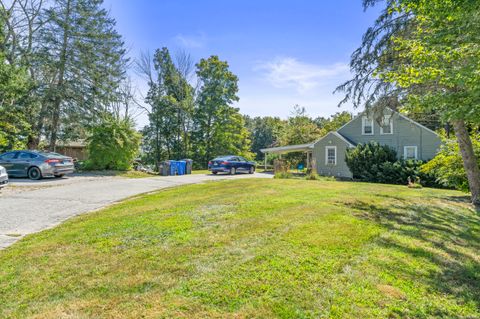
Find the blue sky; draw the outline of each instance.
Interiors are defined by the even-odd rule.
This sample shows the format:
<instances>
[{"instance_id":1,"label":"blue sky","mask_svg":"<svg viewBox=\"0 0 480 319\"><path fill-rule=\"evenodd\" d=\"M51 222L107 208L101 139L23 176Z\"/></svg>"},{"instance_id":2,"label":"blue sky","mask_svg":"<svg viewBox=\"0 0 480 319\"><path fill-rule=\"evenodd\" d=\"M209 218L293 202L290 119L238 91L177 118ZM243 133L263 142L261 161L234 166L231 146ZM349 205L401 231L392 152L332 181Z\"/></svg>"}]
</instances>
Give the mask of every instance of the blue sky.
<instances>
[{"instance_id":1,"label":"blue sky","mask_svg":"<svg viewBox=\"0 0 480 319\"><path fill-rule=\"evenodd\" d=\"M351 52L360 45L362 33L373 23L378 11L374 9L364 12L360 0L314 1L310 0L159 0L105 0L105 5L117 22L117 29L124 37L132 58L138 57L141 51L151 51L166 46L172 51L185 50L197 61L201 58L216 55L229 63L231 69L239 78L239 93L240 101L237 105L242 113L254 116L279 116L286 119L295 104L303 105L311 116L328 116L340 110L351 110L351 106L336 107L342 95L332 93L336 86L350 77L348 65ZM133 76L137 88L145 93L146 87L139 77ZM145 116L137 119L139 125L145 124L146 120Z\"/></svg>"}]
</instances>

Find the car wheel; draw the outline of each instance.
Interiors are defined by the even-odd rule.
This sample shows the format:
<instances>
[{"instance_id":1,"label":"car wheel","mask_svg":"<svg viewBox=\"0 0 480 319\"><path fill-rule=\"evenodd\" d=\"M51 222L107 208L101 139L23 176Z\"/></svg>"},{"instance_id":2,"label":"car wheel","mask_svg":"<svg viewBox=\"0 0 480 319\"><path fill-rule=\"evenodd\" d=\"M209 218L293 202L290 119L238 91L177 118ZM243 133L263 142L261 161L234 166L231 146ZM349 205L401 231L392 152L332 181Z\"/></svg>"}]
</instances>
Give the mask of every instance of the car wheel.
<instances>
[{"instance_id":1,"label":"car wheel","mask_svg":"<svg viewBox=\"0 0 480 319\"><path fill-rule=\"evenodd\" d=\"M31 167L28 171L28 178L32 180L38 180L42 178L42 175L40 169L37 167Z\"/></svg>"},{"instance_id":2,"label":"car wheel","mask_svg":"<svg viewBox=\"0 0 480 319\"><path fill-rule=\"evenodd\" d=\"M236 170L235 167L232 167L230 170L230 175L235 175L236 174Z\"/></svg>"},{"instance_id":3,"label":"car wheel","mask_svg":"<svg viewBox=\"0 0 480 319\"><path fill-rule=\"evenodd\" d=\"M254 174L255 170L255 167L251 166L249 170L249 174Z\"/></svg>"},{"instance_id":4,"label":"car wheel","mask_svg":"<svg viewBox=\"0 0 480 319\"><path fill-rule=\"evenodd\" d=\"M216 175L218 172L212 172L212 174Z\"/></svg>"}]
</instances>

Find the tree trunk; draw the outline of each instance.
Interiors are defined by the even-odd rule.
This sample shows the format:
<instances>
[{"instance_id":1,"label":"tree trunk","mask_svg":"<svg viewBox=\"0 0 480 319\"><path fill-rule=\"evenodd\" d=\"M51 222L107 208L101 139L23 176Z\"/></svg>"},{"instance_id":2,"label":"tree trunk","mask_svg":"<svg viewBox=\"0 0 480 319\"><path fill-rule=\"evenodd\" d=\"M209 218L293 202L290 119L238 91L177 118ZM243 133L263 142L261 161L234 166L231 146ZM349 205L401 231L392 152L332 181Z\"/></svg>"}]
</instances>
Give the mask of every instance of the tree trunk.
<instances>
[{"instance_id":1,"label":"tree trunk","mask_svg":"<svg viewBox=\"0 0 480 319\"><path fill-rule=\"evenodd\" d=\"M464 120L455 120L453 123L455 132L461 153L463 161L464 168L466 172L471 193L472 203L477 206L480 206L480 170L478 164L478 160L475 155L470 137L466 128Z\"/></svg>"}]
</instances>

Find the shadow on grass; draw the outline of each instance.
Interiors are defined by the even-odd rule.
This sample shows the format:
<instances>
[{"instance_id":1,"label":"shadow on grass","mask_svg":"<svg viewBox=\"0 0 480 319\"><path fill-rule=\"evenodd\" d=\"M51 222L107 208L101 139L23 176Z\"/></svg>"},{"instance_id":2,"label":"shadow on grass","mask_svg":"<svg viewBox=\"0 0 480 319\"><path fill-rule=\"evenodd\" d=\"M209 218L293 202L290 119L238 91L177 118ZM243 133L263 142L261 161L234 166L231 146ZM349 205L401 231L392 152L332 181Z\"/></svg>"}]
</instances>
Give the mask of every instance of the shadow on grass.
<instances>
[{"instance_id":1,"label":"shadow on grass","mask_svg":"<svg viewBox=\"0 0 480 319\"><path fill-rule=\"evenodd\" d=\"M455 298L458 303L474 305L478 309L480 309L480 245L480 215L472 210L464 209L455 209L440 205L436 206L410 202L395 196L383 195L379 197L390 197L390 205L386 207L361 201L355 201L344 205L354 209L356 215L363 219L367 219L385 227L398 236L390 236L380 239L379 244L389 251L397 251L418 260L424 260L426 264L430 264L429 271L413 267L409 263L408 259L397 258L392 254L394 262L377 261L382 267L392 273L427 286L430 291L443 295L447 294ZM465 203L469 202L469 197L459 196L448 200ZM430 315L437 316L442 316L442 309L432 309Z\"/></svg>"}]
</instances>

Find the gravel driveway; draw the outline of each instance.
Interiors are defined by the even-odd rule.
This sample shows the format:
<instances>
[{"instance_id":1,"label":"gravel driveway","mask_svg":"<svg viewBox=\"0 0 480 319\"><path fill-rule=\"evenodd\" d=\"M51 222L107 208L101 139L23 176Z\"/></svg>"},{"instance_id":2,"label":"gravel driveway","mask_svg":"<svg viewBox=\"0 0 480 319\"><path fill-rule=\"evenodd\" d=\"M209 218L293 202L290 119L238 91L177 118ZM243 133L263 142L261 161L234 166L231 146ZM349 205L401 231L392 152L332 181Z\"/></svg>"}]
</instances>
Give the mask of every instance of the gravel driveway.
<instances>
[{"instance_id":1,"label":"gravel driveway","mask_svg":"<svg viewBox=\"0 0 480 319\"><path fill-rule=\"evenodd\" d=\"M60 179L49 179L38 181L20 180L12 179L10 185L0 193L0 249L9 246L25 235L40 231L55 226L73 216L101 208L131 196L169 187L219 180L245 178L271 178L271 175L257 173L253 175L245 174L232 176L226 175L193 175L140 178L130 178L91 176L77 176Z\"/></svg>"}]
</instances>

